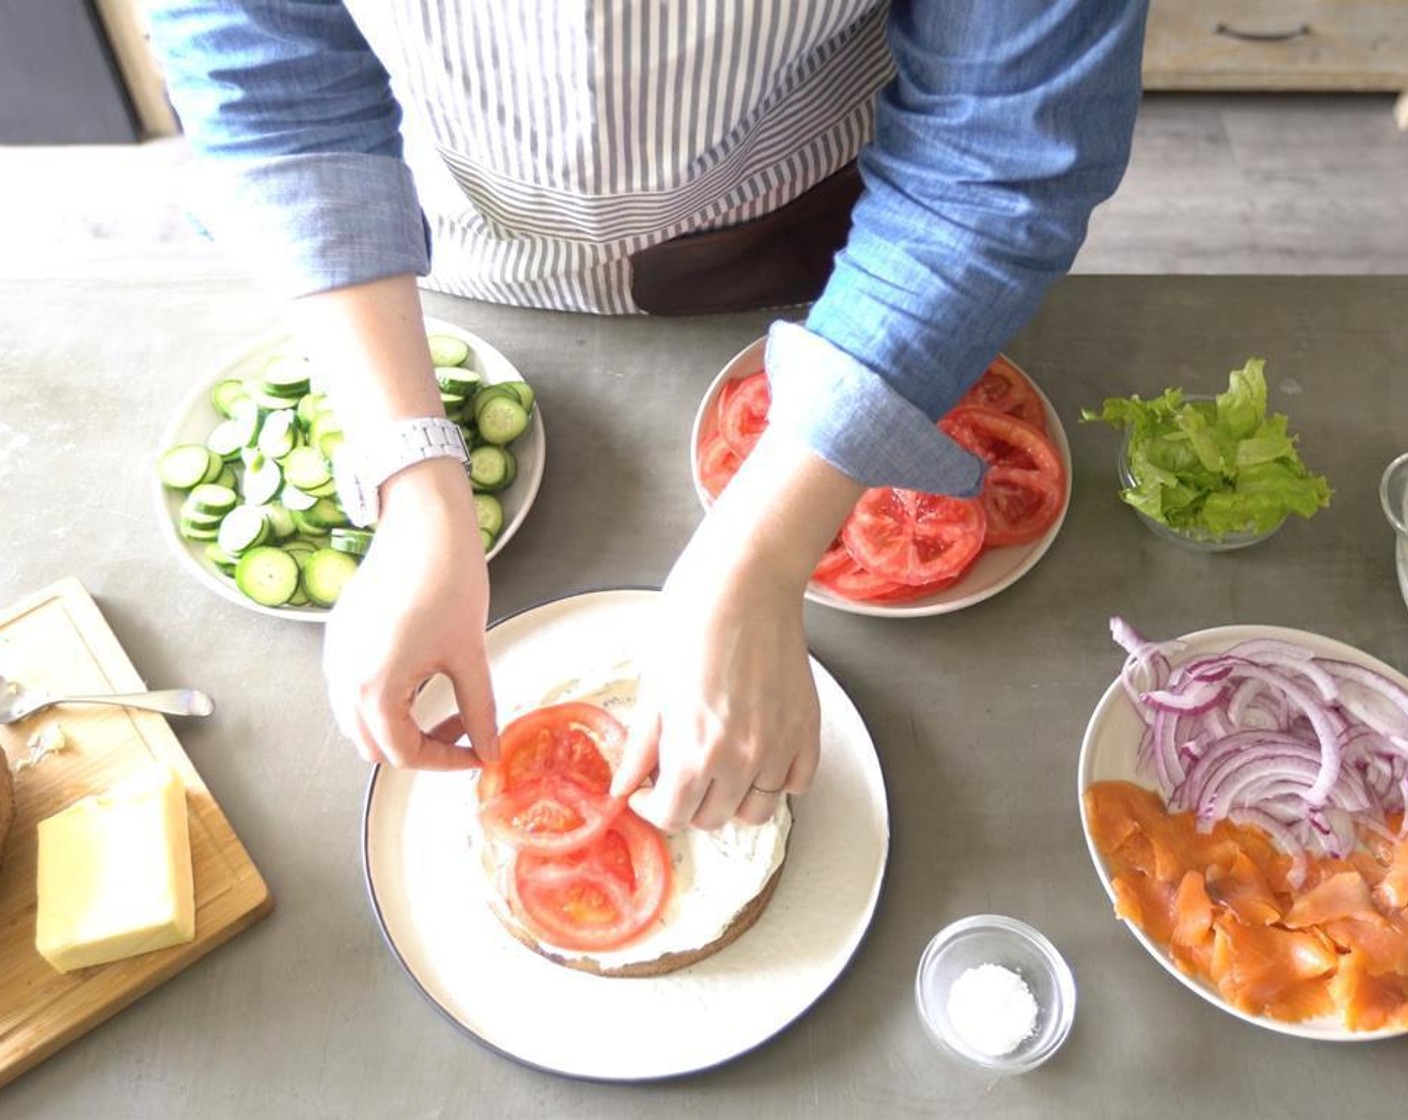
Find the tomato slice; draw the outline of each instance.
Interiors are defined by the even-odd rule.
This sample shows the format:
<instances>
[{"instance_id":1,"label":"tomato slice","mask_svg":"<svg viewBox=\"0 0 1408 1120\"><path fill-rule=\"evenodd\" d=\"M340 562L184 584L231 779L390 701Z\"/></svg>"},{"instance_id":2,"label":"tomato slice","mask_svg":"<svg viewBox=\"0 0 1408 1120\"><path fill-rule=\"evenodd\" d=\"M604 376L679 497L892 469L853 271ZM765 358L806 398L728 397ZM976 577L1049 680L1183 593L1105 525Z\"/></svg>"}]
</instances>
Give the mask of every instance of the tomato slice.
<instances>
[{"instance_id":1,"label":"tomato slice","mask_svg":"<svg viewBox=\"0 0 1408 1120\"><path fill-rule=\"evenodd\" d=\"M842 557L828 564L825 570L814 571L812 578L813 582L841 597L854 600L869 601L897 591L908 586L873 574L842 549ZM832 555L829 549L827 557Z\"/></svg>"},{"instance_id":2,"label":"tomato slice","mask_svg":"<svg viewBox=\"0 0 1408 1120\"><path fill-rule=\"evenodd\" d=\"M701 483L711 498L716 500L742 464L742 459L729 446L720 433L716 432L703 442L698 455L698 469Z\"/></svg>"},{"instance_id":3,"label":"tomato slice","mask_svg":"<svg viewBox=\"0 0 1408 1120\"><path fill-rule=\"evenodd\" d=\"M606 950L628 943L649 928L662 911L670 889L671 865L662 833L625 808L595 844L561 856L521 852L516 856L513 877L516 907L526 927L543 940L560 948L580 950Z\"/></svg>"},{"instance_id":4,"label":"tomato slice","mask_svg":"<svg viewBox=\"0 0 1408 1120\"><path fill-rule=\"evenodd\" d=\"M839 534L819 560L810 578L815 581L824 581L832 575L854 565L854 561L844 544Z\"/></svg>"},{"instance_id":5,"label":"tomato slice","mask_svg":"<svg viewBox=\"0 0 1408 1120\"><path fill-rule=\"evenodd\" d=\"M952 439L990 464L1043 471L1064 482L1064 467L1054 445L1042 431L1014 416L985 408L969 406L953 410L940 420L939 426Z\"/></svg>"},{"instance_id":6,"label":"tomato slice","mask_svg":"<svg viewBox=\"0 0 1408 1120\"><path fill-rule=\"evenodd\" d=\"M719 430L728 446L740 459L748 456L767 426L770 403L770 388L766 373L759 371L740 380L728 395L720 394Z\"/></svg>"},{"instance_id":7,"label":"tomato slice","mask_svg":"<svg viewBox=\"0 0 1408 1120\"><path fill-rule=\"evenodd\" d=\"M487 834L521 851L542 854L563 854L589 844L603 834L622 809L625 802L585 788L568 778L542 777L517 789L502 791L482 804L479 817Z\"/></svg>"},{"instance_id":8,"label":"tomato slice","mask_svg":"<svg viewBox=\"0 0 1408 1120\"><path fill-rule=\"evenodd\" d=\"M987 545L993 547L1030 542L1042 536L1058 518L1063 508L1065 495L1060 483L1044 472L1013 467L995 466L989 468L984 484L983 502L987 520Z\"/></svg>"},{"instance_id":9,"label":"tomato slice","mask_svg":"<svg viewBox=\"0 0 1408 1120\"><path fill-rule=\"evenodd\" d=\"M569 780L589 791L604 794L610 790L613 758L618 757L626 739L626 729L608 712L598 706L582 702L571 702L538 708L509 723L500 733L500 761L484 767L478 786L481 804L504 791L515 791L543 779Z\"/></svg>"},{"instance_id":10,"label":"tomato slice","mask_svg":"<svg viewBox=\"0 0 1408 1120\"><path fill-rule=\"evenodd\" d=\"M1014 416L982 408L971 407L952 410L939 424L952 439L989 462L982 499L987 520L988 545L995 547L1038 539L1057 520L1065 504L1066 469L1053 443L1046 435Z\"/></svg>"},{"instance_id":11,"label":"tomato slice","mask_svg":"<svg viewBox=\"0 0 1408 1120\"><path fill-rule=\"evenodd\" d=\"M501 758L483 768L478 784L481 820L487 833L517 848L537 852L561 852L586 844L601 835L622 808L609 795L613 767L609 759L617 757L626 739L626 729L609 713L595 705L576 702L549 706L532 711L507 725L500 734Z\"/></svg>"},{"instance_id":12,"label":"tomato slice","mask_svg":"<svg viewBox=\"0 0 1408 1120\"><path fill-rule=\"evenodd\" d=\"M1044 432L1046 428L1045 408L1035 387L1015 365L1002 355L998 355L981 376L960 399L956 407L977 406L1016 416Z\"/></svg>"},{"instance_id":13,"label":"tomato slice","mask_svg":"<svg viewBox=\"0 0 1408 1120\"><path fill-rule=\"evenodd\" d=\"M986 517L981 501L892 488L872 488L863 494L842 529L842 539L855 560L872 574L888 581L915 586L959 576L982 550Z\"/></svg>"}]
</instances>

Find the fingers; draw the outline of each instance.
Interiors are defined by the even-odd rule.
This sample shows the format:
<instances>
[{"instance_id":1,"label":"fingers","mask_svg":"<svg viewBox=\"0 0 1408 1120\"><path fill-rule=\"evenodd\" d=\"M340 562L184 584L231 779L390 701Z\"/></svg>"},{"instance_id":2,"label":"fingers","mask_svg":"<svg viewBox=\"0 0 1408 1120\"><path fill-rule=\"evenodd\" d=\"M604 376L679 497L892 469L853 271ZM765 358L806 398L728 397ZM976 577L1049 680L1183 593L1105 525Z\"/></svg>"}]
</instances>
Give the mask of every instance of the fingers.
<instances>
[{"instance_id":1,"label":"fingers","mask_svg":"<svg viewBox=\"0 0 1408 1120\"><path fill-rule=\"evenodd\" d=\"M625 798L634 793L657 768L659 756L660 721L658 711L650 701L643 696L638 701L621 760L614 773L610 793L613 798Z\"/></svg>"},{"instance_id":2,"label":"fingers","mask_svg":"<svg viewBox=\"0 0 1408 1120\"><path fill-rule=\"evenodd\" d=\"M659 772L654 786L637 794L631 803L636 812L667 832L689 827L713 831L736 819L753 825L771 818L779 801L787 792L805 793L816 769L816 751L807 749L805 736L789 748L778 739L769 739L767 751L745 737L732 740L720 738L702 741L696 736L673 740L684 733L666 727L661 739Z\"/></svg>"},{"instance_id":3,"label":"fingers","mask_svg":"<svg viewBox=\"0 0 1408 1120\"><path fill-rule=\"evenodd\" d=\"M362 720L375 745L386 762L395 767L429 770L459 770L480 766L482 761L473 750L424 734L411 715L412 692L389 689L367 699L362 711Z\"/></svg>"},{"instance_id":4,"label":"fingers","mask_svg":"<svg viewBox=\"0 0 1408 1120\"><path fill-rule=\"evenodd\" d=\"M476 755L484 762L493 762L499 758L499 746L495 702L487 663L481 658L471 658L451 672L450 676L463 729Z\"/></svg>"},{"instance_id":5,"label":"fingers","mask_svg":"<svg viewBox=\"0 0 1408 1120\"><path fill-rule=\"evenodd\" d=\"M427 733L431 737L444 742L454 743L467 736L463 719L457 711L432 727Z\"/></svg>"},{"instance_id":6,"label":"fingers","mask_svg":"<svg viewBox=\"0 0 1408 1120\"><path fill-rule=\"evenodd\" d=\"M334 703L334 715L340 730L354 745L360 757L368 763L429 770L457 770L475 767L498 758L496 714L492 690L485 680L480 691L464 684L470 673L464 670L451 680L460 711L452 713L429 730L422 731L411 715L411 703L418 688L403 697L390 690L377 693L370 685L351 702ZM334 690L334 700L347 694Z\"/></svg>"},{"instance_id":7,"label":"fingers","mask_svg":"<svg viewBox=\"0 0 1408 1120\"><path fill-rule=\"evenodd\" d=\"M752 787L739 805L735 814L736 818L744 823L757 825L765 823L775 814L779 803L786 794L782 792L767 792L763 789Z\"/></svg>"}]
</instances>

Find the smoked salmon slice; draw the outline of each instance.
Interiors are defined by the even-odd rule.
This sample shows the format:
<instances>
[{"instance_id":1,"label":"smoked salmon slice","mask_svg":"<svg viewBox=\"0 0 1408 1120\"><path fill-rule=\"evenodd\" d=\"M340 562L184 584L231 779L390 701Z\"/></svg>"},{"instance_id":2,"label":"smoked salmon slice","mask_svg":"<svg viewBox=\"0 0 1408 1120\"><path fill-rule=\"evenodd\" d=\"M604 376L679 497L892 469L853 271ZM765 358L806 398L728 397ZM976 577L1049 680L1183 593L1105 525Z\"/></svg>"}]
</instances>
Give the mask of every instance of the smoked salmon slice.
<instances>
[{"instance_id":1,"label":"smoked salmon slice","mask_svg":"<svg viewBox=\"0 0 1408 1120\"><path fill-rule=\"evenodd\" d=\"M1082 798L1088 831L1107 868L1117 915L1137 925L1183 971L1209 982L1229 1004L1247 1013L1291 1022L1338 1015L1350 1030L1408 1027L1408 843L1366 833L1361 849L1342 859L1310 858L1300 888L1290 885L1291 859L1260 829L1223 820L1202 832L1190 812L1169 813L1158 793L1130 782L1108 781L1091 784Z\"/></svg>"}]
</instances>

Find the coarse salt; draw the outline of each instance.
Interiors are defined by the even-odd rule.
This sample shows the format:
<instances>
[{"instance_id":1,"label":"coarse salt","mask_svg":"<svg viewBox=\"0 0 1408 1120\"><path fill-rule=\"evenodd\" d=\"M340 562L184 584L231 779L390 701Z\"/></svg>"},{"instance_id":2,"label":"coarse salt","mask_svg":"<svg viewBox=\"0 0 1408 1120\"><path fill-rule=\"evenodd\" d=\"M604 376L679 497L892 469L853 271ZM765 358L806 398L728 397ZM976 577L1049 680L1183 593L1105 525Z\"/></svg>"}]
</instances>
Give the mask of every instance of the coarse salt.
<instances>
[{"instance_id":1,"label":"coarse salt","mask_svg":"<svg viewBox=\"0 0 1408 1120\"><path fill-rule=\"evenodd\" d=\"M1034 1032L1038 1014L1038 1005L1032 991L1019 973L1002 965L985 963L966 969L952 985L947 1002L948 1017L955 1032L966 1045L990 1058L1009 1054Z\"/></svg>"}]
</instances>

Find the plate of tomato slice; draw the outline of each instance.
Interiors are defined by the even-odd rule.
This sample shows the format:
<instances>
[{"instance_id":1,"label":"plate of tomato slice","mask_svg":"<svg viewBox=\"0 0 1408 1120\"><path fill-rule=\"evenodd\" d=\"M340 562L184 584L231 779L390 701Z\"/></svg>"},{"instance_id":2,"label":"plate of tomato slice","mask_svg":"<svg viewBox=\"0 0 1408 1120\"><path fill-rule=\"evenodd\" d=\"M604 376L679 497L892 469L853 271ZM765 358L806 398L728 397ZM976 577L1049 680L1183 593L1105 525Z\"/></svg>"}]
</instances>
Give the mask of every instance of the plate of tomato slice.
<instances>
[{"instance_id":1,"label":"plate of tomato slice","mask_svg":"<svg viewBox=\"0 0 1408 1120\"><path fill-rule=\"evenodd\" d=\"M874 915L888 855L889 815L883 780L873 742L858 711L834 678L815 660L811 663L821 708L821 763L811 791L792 801L793 824L776 892L755 924L719 953L677 971L649 977L610 977L562 967L526 948L504 928L474 884L480 877L469 837L478 795L474 775L375 768L369 783L364 814L363 853L370 902L387 944L415 987L458 1028L495 1051L531 1066L583 1079L642 1082L716 1067L768 1041L803 1015L844 971L860 945ZM487 633L499 721L506 724L549 705L570 702L634 661L637 644L651 627L658 591L625 589L593 592L555 600L498 622ZM453 694L444 678L435 678L418 696L416 718L431 727L453 712Z\"/></svg>"},{"instance_id":2,"label":"plate of tomato slice","mask_svg":"<svg viewBox=\"0 0 1408 1120\"><path fill-rule=\"evenodd\" d=\"M1002 591L1032 568L1053 543L1063 523L1071 491L1071 458L1065 431L1049 400L1017 364L1000 354L938 426L945 434L989 463L982 494L970 499L892 488L866 490L814 571L805 596L813 602L854 613L891 617L936 615L966 608ZM722 492L767 427L770 398L764 364L765 338L757 340L734 357L715 378L696 413L691 442L693 479L698 497L706 510Z\"/></svg>"}]
</instances>

